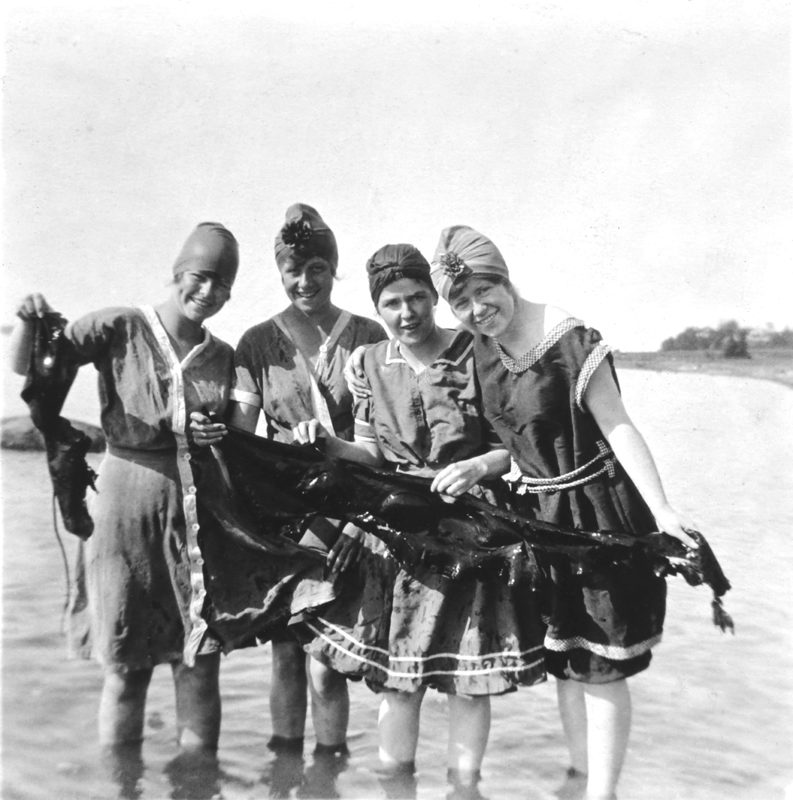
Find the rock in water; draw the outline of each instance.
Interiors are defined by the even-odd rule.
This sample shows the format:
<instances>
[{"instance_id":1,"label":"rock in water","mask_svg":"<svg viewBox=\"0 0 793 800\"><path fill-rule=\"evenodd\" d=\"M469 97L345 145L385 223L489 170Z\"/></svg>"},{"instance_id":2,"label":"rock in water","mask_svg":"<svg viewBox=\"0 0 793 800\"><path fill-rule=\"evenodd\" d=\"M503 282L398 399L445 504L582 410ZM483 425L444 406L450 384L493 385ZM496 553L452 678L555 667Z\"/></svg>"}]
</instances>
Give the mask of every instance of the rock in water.
<instances>
[{"instance_id":1,"label":"rock in water","mask_svg":"<svg viewBox=\"0 0 793 800\"><path fill-rule=\"evenodd\" d=\"M29 416L6 417L0 423L0 449L24 451L45 451L45 446L43 436L33 423ZM92 442L89 452L103 452L105 448L105 440L103 431L97 426L84 422L71 420L73 427L89 436Z\"/></svg>"}]
</instances>

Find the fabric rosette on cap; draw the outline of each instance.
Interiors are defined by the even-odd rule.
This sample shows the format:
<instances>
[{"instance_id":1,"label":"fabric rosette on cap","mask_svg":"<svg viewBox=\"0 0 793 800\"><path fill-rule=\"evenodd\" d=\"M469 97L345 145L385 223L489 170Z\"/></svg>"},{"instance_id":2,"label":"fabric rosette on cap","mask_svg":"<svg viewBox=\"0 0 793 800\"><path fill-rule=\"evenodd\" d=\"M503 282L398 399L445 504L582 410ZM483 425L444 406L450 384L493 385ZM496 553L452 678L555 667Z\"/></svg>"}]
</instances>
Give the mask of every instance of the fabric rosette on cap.
<instances>
[{"instance_id":1,"label":"fabric rosette on cap","mask_svg":"<svg viewBox=\"0 0 793 800\"><path fill-rule=\"evenodd\" d=\"M433 266L431 276L435 288L441 297L448 301L450 292L455 281L473 275L494 276L509 280L509 273L505 260L496 246L490 239L468 226L459 225L446 228L442 231L432 262Z\"/></svg>"},{"instance_id":2,"label":"fabric rosette on cap","mask_svg":"<svg viewBox=\"0 0 793 800\"><path fill-rule=\"evenodd\" d=\"M336 240L333 232L314 208L306 204L296 202L287 209L284 223L275 239L274 245L276 261L279 267L288 260L303 262L313 257L319 257L330 263L334 276L338 265L338 252Z\"/></svg>"}]
</instances>

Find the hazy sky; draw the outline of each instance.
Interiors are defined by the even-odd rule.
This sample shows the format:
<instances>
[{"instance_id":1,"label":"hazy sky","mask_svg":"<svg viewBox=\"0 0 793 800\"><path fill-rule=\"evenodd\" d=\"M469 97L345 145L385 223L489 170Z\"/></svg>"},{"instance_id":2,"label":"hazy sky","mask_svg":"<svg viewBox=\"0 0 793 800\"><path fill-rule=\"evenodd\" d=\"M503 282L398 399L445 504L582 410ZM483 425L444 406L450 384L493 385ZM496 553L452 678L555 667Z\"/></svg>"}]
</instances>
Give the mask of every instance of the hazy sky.
<instances>
[{"instance_id":1,"label":"hazy sky","mask_svg":"<svg viewBox=\"0 0 793 800\"><path fill-rule=\"evenodd\" d=\"M241 243L242 265L231 303L209 326L233 343L243 330L285 305L271 246L287 205L299 200L315 205L337 234L341 258L336 303L363 314L371 311L363 269L366 257L386 242L411 241L430 257L442 227L463 222L479 229L498 243L524 296L563 306L602 330L610 344L621 349L652 349L688 325L706 325L732 318L746 324L793 325L790 295L791 251L790 4L725 0L668 0L663 3L478 2L386 4L401 11L376 14L377 3L37 3L35 10L12 2L5 12L4 156L5 160L5 289L0 322L10 322L19 296L40 289L69 317L103 305L156 302L164 295L173 259L196 222L222 220Z\"/></svg>"}]
</instances>

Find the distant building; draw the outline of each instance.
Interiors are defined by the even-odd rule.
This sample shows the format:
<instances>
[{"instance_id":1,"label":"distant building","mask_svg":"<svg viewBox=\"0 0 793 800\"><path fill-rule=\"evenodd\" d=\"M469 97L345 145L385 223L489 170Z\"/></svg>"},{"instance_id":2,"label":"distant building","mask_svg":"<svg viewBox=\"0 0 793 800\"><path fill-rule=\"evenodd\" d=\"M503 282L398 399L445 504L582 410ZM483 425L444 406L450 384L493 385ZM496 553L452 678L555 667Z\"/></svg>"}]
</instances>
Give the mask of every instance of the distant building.
<instances>
[{"instance_id":1,"label":"distant building","mask_svg":"<svg viewBox=\"0 0 793 800\"><path fill-rule=\"evenodd\" d=\"M767 323L765 326L752 328L748 329L747 336L747 342L750 347L757 346L768 346L774 338L776 334L774 327L771 323Z\"/></svg>"}]
</instances>

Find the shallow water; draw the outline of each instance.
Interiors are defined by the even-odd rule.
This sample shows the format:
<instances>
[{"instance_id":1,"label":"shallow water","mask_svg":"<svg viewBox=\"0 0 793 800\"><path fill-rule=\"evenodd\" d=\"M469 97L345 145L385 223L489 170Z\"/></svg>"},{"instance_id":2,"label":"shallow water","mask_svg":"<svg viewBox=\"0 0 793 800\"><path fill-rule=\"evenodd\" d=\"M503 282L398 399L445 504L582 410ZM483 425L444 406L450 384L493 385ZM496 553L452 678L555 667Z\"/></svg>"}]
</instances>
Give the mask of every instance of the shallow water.
<instances>
[{"instance_id":1,"label":"shallow water","mask_svg":"<svg viewBox=\"0 0 793 800\"><path fill-rule=\"evenodd\" d=\"M766 800L780 796L793 775L793 641L791 634L793 485L793 391L770 383L726 377L625 372L620 376L627 404L654 451L670 497L693 516L713 545L733 586L725 603L736 622L737 636L723 635L710 624L709 592L671 578L666 632L649 671L633 679L634 728L620 787L620 800ZM146 712L146 736L141 762L103 760L96 743L95 716L102 675L96 663L65 660L60 621L65 589L61 557L52 532L49 488L41 454L2 453L4 514L3 604L3 798L217 798L315 797L378 798L388 796L372 771L376 757L376 698L361 685L352 685L351 756L338 775L310 756L314 744L308 735L305 760L275 759L264 746L271 732L267 707L269 648L241 651L224 659L221 675L224 717L218 764L198 766L176 760L172 683L166 666L155 671ZM549 683L493 700L493 726L480 789L486 798L554 799L567 761L555 705L555 688ZM423 715L416 796L421 800L445 797L445 703L441 696L428 694ZM90 393L77 390L68 413L91 419Z\"/></svg>"}]
</instances>

